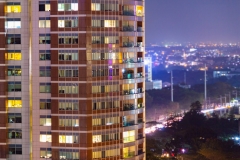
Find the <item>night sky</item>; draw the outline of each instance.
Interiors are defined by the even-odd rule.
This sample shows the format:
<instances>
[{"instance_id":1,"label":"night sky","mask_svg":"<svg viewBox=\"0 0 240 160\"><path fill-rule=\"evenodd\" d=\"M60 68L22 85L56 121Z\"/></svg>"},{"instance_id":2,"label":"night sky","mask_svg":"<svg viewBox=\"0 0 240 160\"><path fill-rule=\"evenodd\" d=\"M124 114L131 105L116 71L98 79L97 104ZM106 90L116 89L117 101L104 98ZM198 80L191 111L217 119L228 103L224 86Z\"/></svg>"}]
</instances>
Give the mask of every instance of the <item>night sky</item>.
<instances>
[{"instance_id":1,"label":"night sky","mask_svg":"<svg viewBox=\"0 0 240 160\"><path fill-rule=\"evenodd\" d=\"M225 43L236 42L240 42L240 0L145 0L146 8L146 44L152 43L171 42L183 43L186 42L221 42Z\"/></svg>"}]
</instances>

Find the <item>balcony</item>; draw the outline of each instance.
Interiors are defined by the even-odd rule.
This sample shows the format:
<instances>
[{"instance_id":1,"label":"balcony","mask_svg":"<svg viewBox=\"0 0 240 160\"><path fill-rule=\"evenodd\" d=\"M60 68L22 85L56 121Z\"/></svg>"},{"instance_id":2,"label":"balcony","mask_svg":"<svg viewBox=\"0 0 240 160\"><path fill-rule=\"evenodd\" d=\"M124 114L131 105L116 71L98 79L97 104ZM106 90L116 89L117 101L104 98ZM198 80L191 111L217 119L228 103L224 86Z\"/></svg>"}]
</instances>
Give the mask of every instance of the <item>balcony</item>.
<instances>
[{"instance_id":1,"label":"balcony","mask_svg":"<svg viewBox=\"0 0 240 160\"><path fill-rule=\"evenodd\" d=\"M137 32L143 32L143 27L137 27Z\"/></svg>"},{"instance_id":2,"label":"balcony","mask_svg":"<svg viewBox=\"0 0 240 160\"><path fill-rule=\"evenodd\" d=\"M134 42L123 42L123 47L129 47L127 48L131 47L134 47Z\"/></svg>"},{"instance_id":3,"label":"balcony","mask_svg":"<svg viewBox=\"0 0 240 160\"><path fill-rule=\"evenodd\" d=\"M136 76L136 78L143 78L143 73L142 72L138 72Z\"/></svg>"},{"instance_id":4,"label":"balcony","mask_svg":"<svg viewBox=\"0 0 240 160\"><path fill-rule=\"evenodd\" d=\"M142 63L143 62L143 58L142 57L138 57L136 62L135 60L134 62L134 59L132 58L125 58L123 61L123 63Z\"/></svg>"},{"instance_id":5,"label":"balcony","mask_svg":"<svg viewBox=\"0 0 240 160\"><path fill-rule=\"evenodd\" d=\"M123 79L134 79L134 73L124 73L123 75Z\"/></svg>"},{"instance_id":6,"label":"balcony","mask_svg":"<svg viewBox=\"0 0 240 160\"><path fill-rule=\"evenodd\" d=\"M123 26L123 30L121 31L126 32L133 32L134 30L134 26Z\"/></svg>"},{"instance_id":7,"label":"balcony","mask_svg":"<svg viewBox=\"0 0 240 160\"><path fill-rule=\"evenodd\" d=\"M131 126L135 125L135 122L136 121L133 120L129 121L123 122L123 127Z\"/></svg>"},{"instance_id":8,"label":"balcony","mask_svg":"<svg viewBox=\"0 0 240 160\"><path fill-rule=\"evenodd\" d=\"M134 16L134 10L123 10L123 15L128 16Z\"/></svg>"},{"instance_id":9,"label":"balcony","mask_svg":"<svg viewBox=\"0 0 240 160\"><path fill-rule=\"evenodd\" d=\"M143 118L138 118L138 124L139 124L143 123Z\"/></svg>"},{"instance_id":10,"label":"balcony","mask_svg":"<svg viewBox=\"0 0 240 160\"><path fill-rule=\"evenodd\" d=\"M135 108L134 104L123 104L123 110L125 111L134 110Z\"/></svg>"},{"instance_id":11,"label":"balcony","mask_svg":"<svg viewBox=\"0 0 240 160\"><path fill-rule=\"evenodd\" d=\"M125 159L126 158L130 158L135 156L135 151L130 151L132 152L127 152L123 153L123 158Z\"/></svg>"}]
</instances>

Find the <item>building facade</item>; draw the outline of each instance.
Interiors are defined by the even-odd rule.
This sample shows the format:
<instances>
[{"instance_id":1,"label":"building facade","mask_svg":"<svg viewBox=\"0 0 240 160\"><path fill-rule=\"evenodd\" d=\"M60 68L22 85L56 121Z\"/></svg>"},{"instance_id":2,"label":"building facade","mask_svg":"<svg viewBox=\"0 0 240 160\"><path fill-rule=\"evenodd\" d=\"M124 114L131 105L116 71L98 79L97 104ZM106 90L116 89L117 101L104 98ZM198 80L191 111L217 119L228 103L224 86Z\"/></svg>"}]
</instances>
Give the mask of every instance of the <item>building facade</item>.
<instances>
[{"instance_id":1,"label":"building facade","mask_svg":"<svg viewBox=\"0 0 240 160\"><path fill-rule=\"evenodd\" d=\"M140 160L145 160L145 135L144 131L145 123L144 92L145 88L144 77L144 53L145 35L144 0L8 0L0 2L0 126L0 159L23 160L51 159L86 160L94 159L103 160L115 160L119 159Z\"/></svg>"}]
</instances>

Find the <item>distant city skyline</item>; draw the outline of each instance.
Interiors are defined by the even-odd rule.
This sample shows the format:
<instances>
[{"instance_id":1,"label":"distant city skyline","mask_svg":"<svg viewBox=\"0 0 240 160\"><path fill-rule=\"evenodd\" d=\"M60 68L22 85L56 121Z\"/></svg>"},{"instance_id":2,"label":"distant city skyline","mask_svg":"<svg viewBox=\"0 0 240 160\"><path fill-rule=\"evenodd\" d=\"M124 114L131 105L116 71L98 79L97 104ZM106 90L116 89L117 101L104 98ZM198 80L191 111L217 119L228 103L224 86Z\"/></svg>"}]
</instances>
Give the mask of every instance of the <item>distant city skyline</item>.
<instances>
[{"instance_id":1,"label":"distant city skyline","mask_svg":"<svg viewBox=\"0 0 240 160\"><path fill-rule=\"evenodd\" d=\"M156 43L167 42L165 43L174 42L178 43L193 42L209 42L218 43L220 42L225 43L236 42L240 42L240 0L147 0L146 3L146 40L147 44L152 43Z\"/></svg>"}]
</instances>

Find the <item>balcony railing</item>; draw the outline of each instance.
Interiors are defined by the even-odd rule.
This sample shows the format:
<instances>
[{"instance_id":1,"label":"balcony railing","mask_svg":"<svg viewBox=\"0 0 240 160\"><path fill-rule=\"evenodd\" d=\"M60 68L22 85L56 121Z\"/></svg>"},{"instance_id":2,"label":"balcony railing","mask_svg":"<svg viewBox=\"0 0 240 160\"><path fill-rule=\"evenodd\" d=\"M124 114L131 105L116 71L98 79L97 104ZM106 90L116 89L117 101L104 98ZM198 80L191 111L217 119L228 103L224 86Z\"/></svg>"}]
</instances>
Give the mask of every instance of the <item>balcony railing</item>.
<instances>
[{"instance_id":1,"label":"balcony railing","mask_svg":"<svg viewBox=\"0 0 240 160\"><path fill-rule=\"evenodd\" d=\"M138 124L143 123L143 119L142 118L138 118Z\"/></svg>"},{"instance_id":2,"label":"balcony railing","mask_svg":"<svg viewBox=\"0 0 240 160\"><path fill-rule=\"evenodd\" d=\"M135 121L133 120L131 121L129 121L123 122L123 126L126 127L127 126L131 126L135 125Z\"/></svg>"},{"instance_id":3,"label":"balcony railing","mask_svg":"<svg viewBox=\"0 0 240 160\"><path fill-rule=\"evenodd\" d=\"M143 62L143 58L142 57L138 57L136 62L135 60L134 62L134 59L132 58L127 58L123 60L123 63L142 63Z\"/></svg>"},{"instance_id":4,"label":"balcony railing","mask_svg":"<svg viewBox=\"0 0 240 160\"><path fill-rule=\"evenodd\" d=\"M137 32L143 32L143 27L137 27Z\"/></svg>"},{"instance_id":5,"label":"balcony railing","mask_svg":"<svg viewBox=\"0 0 240 160\"><path fill-rule=\"evenodd\" d=\"M123 95L126 95L135 94L135 90L133 89L128 89L130 90L125 90L123 91Z\"/></svg>"},{"instance_id":6,"label":"balcony railing","mask_svg":"<svg viewBox=\"0 0 240 160\"><path fill-rule=\"evenodd\" d=\"M134 47L134 42L123 42L123 47Z\"/></svg>"},{"instance_id":7,"label":"balcony railing","mask_svg":"<svg viewBox=\"0 0 240 160\"><path fill-rule=\"evenodd\" d=\"M134 16L134 10L123 10L123 15L130 16Z\"/></svg>"},{"instance_id":8,"label":"balcony railing","mask_svg":"<svg viewBox=\"0 0 240 160\"><path fill-rule=\"evenodd\" d=\"M127 137L123 137L123 142L126 143L135 141L135 136L131 136Z\"/></svg>"},{"instance_id":9,"label":"balcony railing","mask_svg":"<svg viewBox=\"0 0 240 160\"><path fill-rule=\"evenodd\" d=\"M142 72L138 72L136 78L142 78L143 77L143 73Z\"/></svg>"},{"instance_id":10,"label":"balcony railing","mask_svg":"<svg viewBox=\"0 0 240 160\"><path fill-rule=\"evenodd\" d=\"M123 104L123 110L125 111L134 110L135 108L134 104Z\"/></svg>"},{"instance_id":11,"label":"balcony railing","mask_svg":"<svg viewBox=\"0 0 240 160\"><path fill-rule=\"evenodd\" d=\"M124 73L123 75L123 79L134 79L134 73Z\"/></svg>"},{"instance_id":12,"label":"balcony railing","mask_svg":"<svg viewBox=\"0 0 240 160\"><path fill-rule=\"evenodd\" d=\"M129 32L133 32L134 30L134 26L123 26L123 31Z\"/></svg>"}]
</instances>

